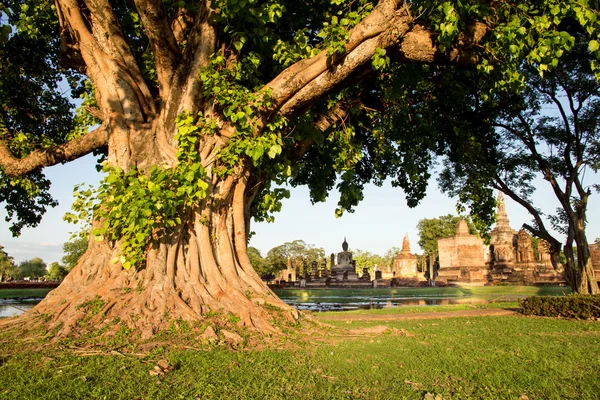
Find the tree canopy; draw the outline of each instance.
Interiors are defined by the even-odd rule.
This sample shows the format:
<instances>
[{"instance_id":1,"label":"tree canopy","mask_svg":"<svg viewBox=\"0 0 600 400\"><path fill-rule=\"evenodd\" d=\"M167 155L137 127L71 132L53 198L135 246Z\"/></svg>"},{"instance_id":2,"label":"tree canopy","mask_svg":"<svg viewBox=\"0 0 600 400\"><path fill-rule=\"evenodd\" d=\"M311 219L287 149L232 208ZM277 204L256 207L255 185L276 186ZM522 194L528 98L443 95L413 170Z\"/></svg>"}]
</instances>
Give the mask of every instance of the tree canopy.
<instances>
[{"instance_id":1,"label":"tree canopy","mask_svg":"<svg viewBox=\"0 0 600 400\"><path fill-rule=\"evenodd\" d=\"M89 238L84 236L78 236L73 238L69 241L64 243L62 248L64 254L61 260L67 270L71 270L77 264L79 260L87 250L88 246Z\"/></svg>"},{"instance_id":2,"label":"tree canopy","mask_svg":"<svg viewBox=\"0 0 600 400\"><path fill-rule=\"evenodd\" d=\"M422 219L418 222L417 226L419 233L419 239L418 244L423 249L426 254L432 254L437 255L438 247L438 239L456 235L457 229L457 225L459 221L465 219L469 227L469 233L477 235L478 233L474 225L469 218L448 214L437 218Z\"/></svg>"},{"instance_id":3,"label":"tree canopy","mask_svg":"<svg viewBox=\"0 0 600 400\"><path fill-rule=\"evenodd\" d=\"M31 278L36 279L45 276L47 267L46 263L39 257L36 257L31 259L22 261L18 266L16 270L16 277L20 279L27 278Z\"/></svg>"},{"instance_id":4,"label":"tree canopy","mask_svg":"<svg viewBox=\"0 0 600 400\"><path fill-rule=\"evenodd\" d=\"M313 262L317 262L319 266L325 257L325 249L309 244L308 245L302 240L294 240L294 241L284 243L269 250L265 258L265 261L271 271L275 273L283 269L287 268L288 264L293 268L295 268L297 262L310 268Z\"/></svg>"},{"instance_id":5,"label":"tree canopy","mask_svg":"<svg viewBox=\"0 0 600 400\"><path fill-rule=\"evenodd\" d=\"M86 253L52 296L37 306L38 313L55 315L49 323L65 334L75 327L81 304L97 295L106 306L102 315L108 320L113 316L147 336L170 325L168 319L200 320L214 308L237 314L242 325L263 331L275 332L274 313L264 303L286 310L276 317L296 319L297 313L277 299L252 268L246 244L251 220L271 219L287 193L280 184L308 185L313 202L323 200L334 187L341 193L337 214L351 210L362 199L365 183L390 180L405 191L409 205L415 206L424 194L437 155L470 155L469 165L496 147L488 121L471 118L503 92L510 93L527 85L526 68L541 74L553 69L576 45L571 27L577 27L589 53L589 70L596 75L600 21L597 4L586 0L540 0L515 3L475 1L320 0L291 2L282 0L82 0L3 0L0 35L0 199L7 209L14 234L24 226L35 226L45 209L54 204L42 168L95 152L102 160L106 177L97 190L78 189L74 212L69 219L86 219L93 214L93 238ZM493 220L491 189L480 180L471 185L479 200L474 211L484 226ZM473 93L468 85L458 85L480 75L490 83L486 92ZM436 107L449 86L453 103L440 114ZM74 109L67 97L82 97L81 107Z\"/></svg>"},{"instance_id":6,"label":"tree canopy","mask_svg":"<svg viewBox=\"0 0 600 400\"><path fill-rule=\"evenodd\" d=\"M516 93L499 93L471 116L488 121L489 130L473 136L472 146L487 149L474 156L458 153L447 159L446 167L441 177L442 186L448 193L459 196L463 202L473 209L478 209L484 187L496 189L504 193L526 209L532 217L533 223L524 225L532 234L550 243L554 261L557 266L561 248L561 240L549 229L549 225L565 236L564 246L566 259L565 276L576 292L598 291L589 257L588 243L585 233L587 206L590 196L600 188L597 184L586 185L585 177L597 173L600 166L600 130L597 122L600 115L599 85L590 66L593 57L589 51L590 44L583 36L579 27L570 27L572 49L555 62L554 68L541 75L530 66L523 67L524 89ZM531 196L537 185L536 178L546 180L560 204L559 209L544 212L533 203ZM471 91L486 92L491 84L487 78L477 81L471 80ZM574 242L578 255L573 254Z\"/></svg>"},{"instance_id":7,"label":"tree canopy","mask_svg":"<svg viewBox=\"0 0 600 400\"><path fill-rule=\"evenodd\" d=\"M67 274L68 273L68 269L64 266L60 264L57 262L52 262L48 267L45 277L50 280L60 280L64 278Z\"/></svg>"},{"instance_id":8,"label":"tree canopy","mask_svg":"<svg viewBox=\"0 0 600 400\"><path fill-rule=\"evenodd\" d=\"M16 267L14 262L13 257L9 256L4 250L3 246L0 245L0 283L14 277Z\"/></svg>"}]
</instances>

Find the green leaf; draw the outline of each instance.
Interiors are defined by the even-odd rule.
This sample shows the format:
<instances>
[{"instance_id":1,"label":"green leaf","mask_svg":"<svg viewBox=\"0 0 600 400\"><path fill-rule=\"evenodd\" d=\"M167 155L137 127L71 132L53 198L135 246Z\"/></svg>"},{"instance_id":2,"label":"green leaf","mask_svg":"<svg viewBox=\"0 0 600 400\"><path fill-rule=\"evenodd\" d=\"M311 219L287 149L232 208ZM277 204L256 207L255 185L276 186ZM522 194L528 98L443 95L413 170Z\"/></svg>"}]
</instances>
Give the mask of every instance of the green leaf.
<instances>
[{"instance_id":1,"label":"green leaf","mask_svg":"<svg viewBox=\"0 0 600 400\"><path fill-rule=\"evenodd\" d=\"M282 148L280 145L276 144L272 146L271 147L269 150L268 155L272 160L274 158L282 152Z\"/></svg>"},{"instance_id":2,"label":"green leaf","mask_svg":"<svg viewBox=\"0 0 600 400\"><path fill-rule=\"evenodd\" d=\"M600 44L599 42L595 40L591 40L589 43L589 49L591 52L595 52L600 48Z\"/></svg>"}]
</instances>

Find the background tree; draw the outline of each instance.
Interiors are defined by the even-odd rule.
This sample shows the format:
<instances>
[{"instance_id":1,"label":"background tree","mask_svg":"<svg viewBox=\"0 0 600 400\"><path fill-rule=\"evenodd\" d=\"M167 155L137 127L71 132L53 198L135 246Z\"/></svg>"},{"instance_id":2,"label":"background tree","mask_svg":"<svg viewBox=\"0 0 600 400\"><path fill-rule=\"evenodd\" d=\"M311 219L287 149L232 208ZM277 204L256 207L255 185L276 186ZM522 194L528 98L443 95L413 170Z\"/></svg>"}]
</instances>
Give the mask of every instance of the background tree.
<instances>
[{"instance_id":1,"label":"background tree","mask_svg":"<svg viewBox=\"0 0 600 400\"><path fill-rule=\"evenodd\" d=\"M372 277L374 278L375 269L379 270L383 270L385 263L384 258L379 255L371 253L367 251L360 250L356 249L358 250L352 251L353 258L356 262L356 267L359 277L362 273L363 268L367 268Z\"/></svg>"},{"instance_id":2,"label":"background tree","mask_svg":"<svg viewBox=\"0 0 600 400\"><path fill-rule=\"evenodd\" d=\"M274 333L272 317L296 318L297 313L274 296L252 268L247 252L247 237L251 218L269 219L287 193L277 184L309 185L313 201L323 200L335 184L341 193L338 215L359 203L366 182L382 183L387 177L406 191L409 205L414 205L424 196L432 157L428 149L413 145L414 135L402 125L389 124L393 104L404 106L404 81L413 71L417 82L427 84L429 77L410 64L478 64L484 71L496 66L502 69L502 81L511 83L523 57L511 57L509 44L527 46L538 54L549 46L537 39L554 39L560 19L574 13L592 36L600 23L585 16L596 12L584 2L547 0L525 4L472 2L334 0L314 2L214 0L164 2L157 0L5 0L1 31L15 31L3 37L0 52L3 82L20 88L2 94L0 113L0 165L4 181L29 178L19 195L9 191L10 183L2 186L6 208L13 207L15 228L34 221L50 202L41 168L97 152L104 154L106 178L95 193L79 189L75 215L85 219L93 206L95 240L59 288L36 307L38 314L55 315L47 324L62 327L58 334L66 335L77 322L81 304L99 294L106 306L89 325L118 318L145 337L170 325L169 319L201 320L208 310L220 309L236 314L247 328ZM73 113L57 84L66 78L73 94L85 97L83 107ZM527 22L549 15L554 17L530 30ZM22 197L33 202L31 207L18 207ZM287 311L275 314L267 303ZM491 28L500 33L485 36Z\"/></svg>"},{"instance_id":3,"label":"background tree","mask_svg":"<svg viewBox=\"0 0 600 400\"><path fill-rule=\"evenodd\" d=\"M253 267L257 273L262 279L269 280L274 278L276 273L280 270L271 267L263 257L258 249L250 246L248 249L248 255Z\"/></svg>"},{"instance_id":4,"label":"background tree","mask_svg":"<svg viewBox=\"0 0 600 400\"><path fill-rule=\"evenodd\" d=\"M36 257L29 260L22 261L18 266L16 272L16 278L21 279L28 277L33 279L37 279L43 277L46 273L46 263L40 258Z\"/></svg>"},{"instance_id":5,"label":"background tree","mask_svg":"<svg viewBox=\"0 0 600 400\"><path fill-rule=\"evenodd\" d=\"M392 271L394 259L400 254L401 250L401 248L397 247L392 247L385 252L383 256L384 261L383 261L387 272L391 272Z\"/></svg>"},{"instance_id":6,"label":"background tree","mask_svg":"<svg viewBox=\"0 0 600 400\"><path fill-rule=\"evenodd\" d=\"M69 271L76 266L79 260L88 249L89 238L86 236L76 236L69 241L63 244L63 256L61 260L65 267L67 271Z\"/></svg>"},{"instance_id":7,"label":"background tree","mask_svg":"<svg viewBox=\"0 0 600 400\"><path fill-rule=\"evenodd\" d=\"M476 235L478 234L477 230L469 218L448 214L437 218L422 219L418 222L417 226L419 233L419 239L418 244L423 249L426 254L438 254L438 239L456 235L457 224L460 220L465 219L469 227L469 233Z\"/></svg>"},{"instance_id":8,"label":"background tree","mask_svg":"<svg viewBox=\"0 0 600 400\"><path fill-rule=\"evenodd\" d=\"M14 262L13 257L9 256L4 250L4 247L0 245L0 283L10 279L14 277L16 270L15 272L16 267Z\"/></svg>"},{"instance_id":9,"label":"background tree","mask_svg":"<svg viewBox=\"0 0 600 400\"><path fill-rule=\"evenodd\" d=\"M312 268L312 264L315 260L320 265L325 256L325 252L323 248L319 248L312 245L308 245L302 240L294 240L272 248L267 254L265 260L269 269L274 272L287 268L288 260L291 264L292 268L295 268L297 260L302 265L306 265L308 270Z\"/></svg>"},{"instance_id":10,"label":"background tree","mask_svg":"<svg viewBox=\"0 0 600 400\"><path fill-rule=\"evenodd\" d=\"M600 109L599 85L590 66L591 55L589 49L596 45L584 38L577 26L564 35L573 47L542 76L529 66L523 67L524 87L520 93L500 93L481 111L494 129L487 135L495 145L467 163L459 155L447 163L442 179L442 186L448 193L461 196L465 203L471 205L478 200L481 189L476 187L484 181L487 186L501 191L529 211L533 218L533 224L522 225L532 234L549 242L555 267L559 264L561 241L548 228L544 216L548 218L552 227L566 237L563 248L566 261L563 275L576 293L598 293L598 286L591 262L587 237L585 233L587 207L589 198L600 186L585 184L584 177L595 174L600 166L600 128L598 124ZM555 213L545 215L532 201L531 195L536 189L535 178L542 178L548 182L560 205ZM489 86L489 80L482 80L478 90L485 91ZM478 136L474 143L482 145Z\"/></svg>"},{"instance_id":11,"label":"background tree","mask_svg":"<svg viewBox=\"0 0 600 400\"><path fill-rule=\"evenodd\" d=\"M48 267L48 269L45 276L49 280L60 280L64 278L68 273L68 269L57 262L52 262Z\"/></svg>"}]
</instances>

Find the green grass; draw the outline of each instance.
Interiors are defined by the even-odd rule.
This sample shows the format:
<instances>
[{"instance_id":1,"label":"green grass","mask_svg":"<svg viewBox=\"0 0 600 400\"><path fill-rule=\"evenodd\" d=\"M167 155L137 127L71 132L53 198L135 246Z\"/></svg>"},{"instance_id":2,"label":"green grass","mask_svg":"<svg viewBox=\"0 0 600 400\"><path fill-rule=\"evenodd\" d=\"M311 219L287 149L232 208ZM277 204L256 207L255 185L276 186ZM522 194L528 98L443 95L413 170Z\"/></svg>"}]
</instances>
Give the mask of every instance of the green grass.
<instances>
[{"instance_id":1,"label":"green grass","mask_svg":"<svg viewBox=\"0 0 600 400\"><path fill-rule=\"evenodd\" d=\"M386 322L388 326L405 331L407 335L392 334L359 336L346 335L340 328L332 328L325 337L307 334L293 346L282 345L280 349L232 351L219 346L194 349L167 350L165 345L144 356L112 354L78 354L65 348L69 342L46 346L43 351L32 351L32 343L0 331L0 398L5 399L226 399L422 399L426 393L441 394L444 399L518 399L522 394L534 399L597 399L600 391L600 326L597 322L506 316L501 317L450 318L435 320L405 320ZM166 359L174 369L163 377L149 375L159 359ZM328 321L324 312L319 319L344 328L369 327L375 323L363 321L349 323Z\"/></svg>"},{"instance_id":2,"label":"green grass","mask_svg":"<svg viewBox=\"0 0 600 400\"><path fill-rule=\"evenodd\" d=\"M16 298L37 297L44 297L53 289L49 288L45 288L41 289L0 289L0 298Z\"/></svg>"}]
</instances>

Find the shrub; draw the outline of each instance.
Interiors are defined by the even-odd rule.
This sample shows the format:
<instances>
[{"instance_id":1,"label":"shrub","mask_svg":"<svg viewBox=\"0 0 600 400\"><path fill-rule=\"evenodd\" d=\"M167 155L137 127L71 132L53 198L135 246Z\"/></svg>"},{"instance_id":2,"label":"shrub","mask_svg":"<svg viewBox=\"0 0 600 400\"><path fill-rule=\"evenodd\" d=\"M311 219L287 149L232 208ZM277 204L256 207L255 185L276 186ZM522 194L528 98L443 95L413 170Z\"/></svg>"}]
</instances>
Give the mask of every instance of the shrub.
<instances>
[{"instance_id":1,"label":"shrub","mask_svg":"<svg viewBox=\"0 0 600 400\"><path fill-rule=\"evenodd\" d=\"M572 295L556 297L544 297L534 296L521 300L521 312L525 315L531 315L553 317L559 317L579 319L600 319L600 295L584 295L572 294Z\"/></svg>"}]
</instances>

